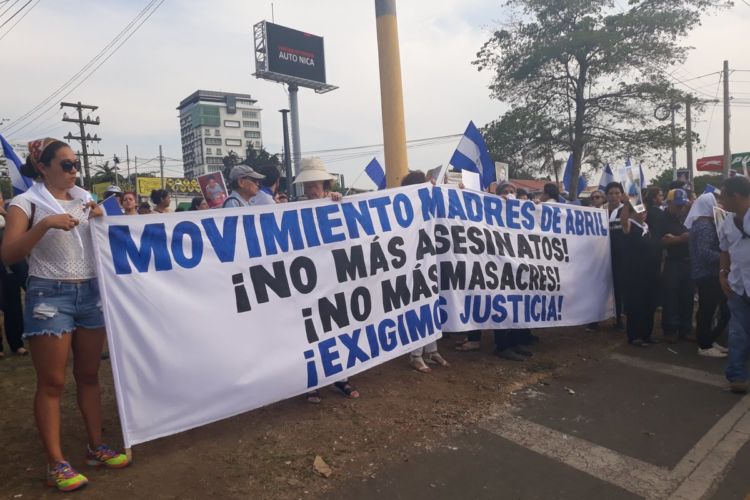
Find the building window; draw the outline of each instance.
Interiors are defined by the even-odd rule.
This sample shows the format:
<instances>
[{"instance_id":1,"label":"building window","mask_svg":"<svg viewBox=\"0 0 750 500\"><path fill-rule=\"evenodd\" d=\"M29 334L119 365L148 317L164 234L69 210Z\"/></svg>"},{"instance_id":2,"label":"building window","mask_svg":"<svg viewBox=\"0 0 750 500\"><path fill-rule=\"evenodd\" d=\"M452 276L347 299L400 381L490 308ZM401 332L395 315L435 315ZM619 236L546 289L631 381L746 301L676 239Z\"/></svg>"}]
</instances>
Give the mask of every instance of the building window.
<instances>
[{"instance_id":1,"label":"building window","mask_svg":"<svg viewBox=\"0 0 750 500\"><path fill-rule=\"evenodd\" d=\"M205 129L204 132L206 136L209 136L210 134L210 129Z\"/></svg>"},{"instance_id":2,"label":"building window","mask_svg":"<svg viewBox=\"0 0 750 500\"><path fill-rule=\"evenodd\" d=\"M222 152L221 148L216 148L216 155L222 155Z\"/></svg>"},{"instance_id":3,"label":"building window","mask_svg":"<svg viewBox=\"0 0 750 500\"><path fill-rule=\"evenodd\" d=\"M219 147L222 143L221 139L213 138L206 138L205 140L205 144L208 145L216 146L219 145Z\"/></svg>"},{"instance_id":4,"label":"building window","mask_svg":"<svg viewBox=\"0 0 750 500\"><path fill-rule=\"evenodd\" d=\"M226 146L242 146L242 140L238 139L225 139L225 142Z\"/></svg>"},{"instance_id":5,"label":"building window","mask_svg":"<svg viewBox=\"0 0 750 500\"><path fill-rule=\"evenodd\" d=\"M230 120L225 120L224 122L224 126L228 128L238 128L242 125L240 125L240 121Z\"/></svg>"},{"instance_id":6,"label":"building window","mask_svg":"<svg viewBox=\"0 0 750 500\"><path fill-rule=\"evenodd\" d=\"M255 111L243 111L242 113L242 117L245 118L258 118L258 113Z\"/></svg>"},{"instance_id":7,"label":"building window","mask_svg":"<svg viewBox=\"0 0 750 500\"><path fill-rule=\"evenodd\" d=\"M244 99L237 99L237 104L240 105L252 106L253 105L253 101Z\"/></svg>"},{"instance_id":8,"label":"building window","mask_svg":"<svg viewBox=\"0 0 750 500\"><path fill-rule=\"evenodd\" d=\"M213 156L215 157L206 157L206 163L209 165L223 165L223 160L221 157L217 157Z\"/></svg>"},{"instance_id":9,"label":"building window","mask_svg":"<svg viewBox=\"0 0 750 500\"><path fill-rule=\"evenodd\" d=\"M244 127L253 128L260 128L259 122L257 121L244 121L242 122Z\"/></svg>"},{"instance_id":10,"label":"building window","mask_svg":"<svg viewBox=\"0 0 750 500\"><path fill-rule=\"evenodd\" d=\"M212 148L206 148L206 155L212 155Z\"/></svg>"},{"instance_id":11,"label":"building window","mask_svg":"<svg viewBox=\"0 0 750 500\"><path fill-rule=\"evenodd\" d=\"M244 137L247 138L260 138L261 136L260 132L254 131L245 131L244 133Z\"/></svg>"},{"instance_id":12,"label":"building window","mask_svg":"<svg viewBox=\"0 0 750 500\"><path fill-rule=\"evenodd\" d=\"M218 137L221 136L221 132L220 129L216 129L214 132L214 135Z\"/></svg>"}]
</instances>

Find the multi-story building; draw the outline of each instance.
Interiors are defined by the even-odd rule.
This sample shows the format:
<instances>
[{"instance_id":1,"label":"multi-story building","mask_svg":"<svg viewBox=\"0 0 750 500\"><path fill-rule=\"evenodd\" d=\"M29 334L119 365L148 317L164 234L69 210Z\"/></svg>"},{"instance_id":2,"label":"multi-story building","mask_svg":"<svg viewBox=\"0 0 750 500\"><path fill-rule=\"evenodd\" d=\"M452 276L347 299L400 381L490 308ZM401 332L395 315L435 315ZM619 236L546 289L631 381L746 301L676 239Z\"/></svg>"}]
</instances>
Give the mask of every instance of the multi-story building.
<instances>
[{"instance_id":1,"label":"multi-story building","mask_svg":"<svg viewBox=\"0 0 750 500\"><path fill-rule=\"evenodd\" d=\"M247 147L252 145L256 149L262 148L261 119L261 109L255 105L257 101L247 94L241 94L199 90L183 100L179 106L184 171L187 177L193 177L207 173L219 171L223 168L223 158L233 152L244 159Z\"/></svg>"}]
</instances>

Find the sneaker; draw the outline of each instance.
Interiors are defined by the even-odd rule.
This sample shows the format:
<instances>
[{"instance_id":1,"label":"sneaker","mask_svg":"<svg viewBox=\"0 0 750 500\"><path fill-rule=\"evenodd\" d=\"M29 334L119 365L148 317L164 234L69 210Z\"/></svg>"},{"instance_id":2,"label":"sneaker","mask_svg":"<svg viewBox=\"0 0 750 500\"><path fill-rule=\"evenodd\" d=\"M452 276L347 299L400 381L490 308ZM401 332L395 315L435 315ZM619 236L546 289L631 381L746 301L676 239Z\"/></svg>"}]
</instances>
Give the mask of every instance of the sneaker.
<instances>
[{"instance_id":1,"label":"sneaker","mask_svg":"<svg viewBox=\"0 0 750 500\"><path fill-rule=\"evenodd\" d=\"M627 342L629 343L629 344L636 347L643 348L648 347L649 345L650 344L641 339L634 339Z\"/></svg>"},{"instance_id":2,"label":"sneaker","mask_svg":"<svg viewBox=\"0 0 750 500\"><path fill-rule=\"evenodd\" d=\"M59 461L51 469L48 465L47 474L47 482L48 486L57 488L59 491L68 492L82 488L88 483L88 479L74 469L65 461Z\"/></svg>"},{"instance_id":3,"label":"sneaker","mask_svg":"<svg viewBox=\"0 0 750 500\"><path fill-rule=\"evenodd\" d=\"M126 455L118 453L111 449L106 444L101 444L93 451L87 446L86 464L90 466L95 467L104 467L114 469L123 468L129 465L129 461Z\"/></svg>"},{"instance_id":4,"label":"sneaker","mask_svg":"<svg viewBox=\"0 0 750 500\"><path fill-rule=\"evenodd\" d=\"M727 353L728 353L729 349L727 347L723 346L718 343L714 342L712 346L714 348L722 352Z\"/></svg>"},{"instance_id":5,"label":"sneaker","mask_svg":"<svg viewBox=\"0 0 750 500\"><path fill-rule=\"evenodd\" d=\"M502 359L513 361L523 361L527 358L515 352L510 349L504 349L502 350L497 350L494 354L498 357Z\"/></svg>"},{"instance_id":6,"label":"sneaker","mask_svg":"<svg viewBox=\"0 0 750 500\"><path fill-rule=\"evenodd\" d=\"M748 383L746 382L737 381L735 382L731 382L730 385L730 391L734 393L741 394L746 394L748 391Z\"/></svg>"},{"instance_id":7,"label":"sneaker","mask_svg":"<svg viewBox=\"0 0 750 500\"><path fill-rule=\"evenodd\" d=\"M702 356L714 358L727 358L727 353L720 350L714 347L711 347L706 349L698 348L698 354Z\"/></svg>"}]
</instances>

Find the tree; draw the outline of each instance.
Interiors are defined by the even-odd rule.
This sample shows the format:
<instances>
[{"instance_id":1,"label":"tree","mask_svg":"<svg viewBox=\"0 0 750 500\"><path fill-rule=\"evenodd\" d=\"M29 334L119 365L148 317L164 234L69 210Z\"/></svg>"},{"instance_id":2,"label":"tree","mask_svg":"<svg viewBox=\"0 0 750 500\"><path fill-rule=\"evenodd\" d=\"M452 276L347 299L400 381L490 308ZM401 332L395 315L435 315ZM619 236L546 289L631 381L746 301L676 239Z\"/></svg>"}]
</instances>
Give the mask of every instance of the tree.
<instances>
[{"instance_id":1,"label":"tree","mask_svg":"<svg viewBox=\"0 0 750 500\"><path fill-rule=\"evenodd\" d=\"M123 182L125 178L118 173L116 166L109 167L109 161L105 161L103 165L92 167L97 170L92 179L92 184L108 182L111 184L119 184Z\"/></svg>"},{"instance_id":2,"label":"tree","mask_svg":"<svg viewBox=\"0 0 750 500\"><path fill-rule=\"evenodd\" d=\"M257 151L252 145L248 145L246 151L246 155L244 159L240 159L238 155L233 151L223 158L223 174L226 180L229 178L229 174L233 166L244 164L255 168L266 165L280 166L280 161L277 154L272 155L262 147Z\"/></svg>"},{"instance_id":3,"label":"tree","mask_svg":"<svg viewBox=\"0 0 750 500\"><path fill-rule=\"evenodd\" d=\"M680 126L674 139L668 125L655 117L655 111L687 97L684 93L673 88L664 73L665 69L684 60L688 50L679 43L693 27L698 25L702 14L712 8L730 6L732 0L629 0L627 10L615 12L613 0L505 0L513 15L481 48L474 63L481 69L495 72L490 88L492 97L510 103L512 109L495 124L499 125L520 117L532 127L516 132L526 135L527 147L521 150L538 162L552 151L570 151L573 156L573 175L571 181L571 198L576 196L577 180L584 162L599 163L602 152L624 156L635 156L667 150L673 143L684 144L685 132Z\"/></svg>"}]
</instances>

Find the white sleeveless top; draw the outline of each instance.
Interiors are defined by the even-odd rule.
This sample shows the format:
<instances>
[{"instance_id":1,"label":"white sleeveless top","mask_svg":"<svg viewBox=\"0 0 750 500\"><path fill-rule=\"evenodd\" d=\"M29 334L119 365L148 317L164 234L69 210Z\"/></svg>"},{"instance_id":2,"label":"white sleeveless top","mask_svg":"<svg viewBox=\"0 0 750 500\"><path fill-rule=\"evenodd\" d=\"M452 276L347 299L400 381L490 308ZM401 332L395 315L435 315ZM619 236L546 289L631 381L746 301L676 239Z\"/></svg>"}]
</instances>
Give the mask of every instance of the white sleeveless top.
<instances>
[{"instance_id":1,"label":"white sleeveless top","mask_svg":"<svg viewBox=\"0 0 750 500\"><path fill-rule=\"evenodd\" d=\"M95 260L89 223L88 215L84 215L84 208L80 199L74 200L57 200L63 209L70 215L79 220L79 224L76 229L80 235L83 245L83 250L73 231L67 231L56 229L49 229L39 242L34 246L28 258L29 270L29 276L58 280L78 280L96 278ZM23 194L13 198L9 206L16 206L25 212L27 216L31 217L31 203ZM56 215L37 203L35 210L33 223L34 227L49 215Z\"/></svg>"}]
</instances>

